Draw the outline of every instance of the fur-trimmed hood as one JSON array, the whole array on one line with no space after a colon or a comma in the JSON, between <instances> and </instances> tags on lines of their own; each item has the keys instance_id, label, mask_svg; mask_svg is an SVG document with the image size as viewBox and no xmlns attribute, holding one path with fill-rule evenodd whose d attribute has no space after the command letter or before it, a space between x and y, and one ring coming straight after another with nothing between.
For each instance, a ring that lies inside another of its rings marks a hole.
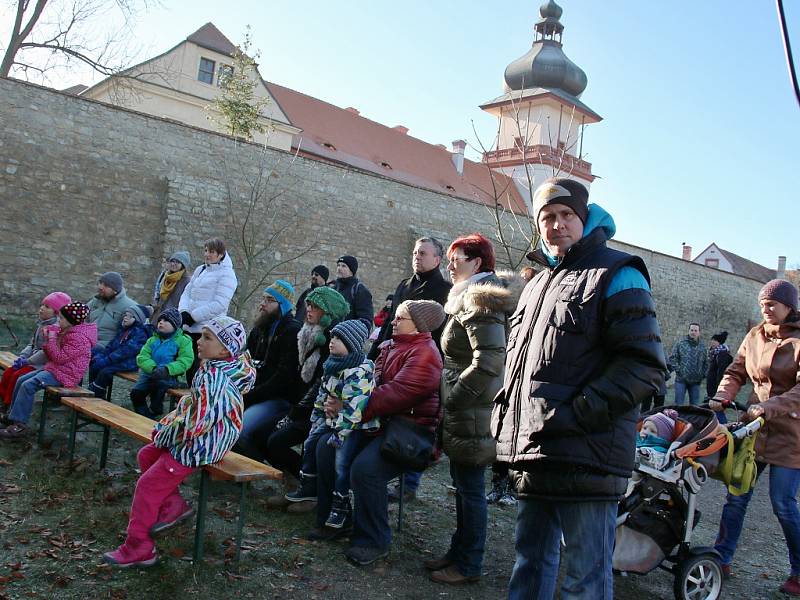
<instances>
[{"instance_id":1,"label":"fur-trimmed hood","mask_svg":"<svg viewBox=\"0 0 800 600\"><path fill-rule=\"evenodd\" d=\"M475 281L474 276L467 281L454 285L450 292L445 307L446 314L456 314L462 311L492 313L499 312L510 314L514 311L526 282L515 271L503 270L491 273Z\"/></svg>"}]
</instances>

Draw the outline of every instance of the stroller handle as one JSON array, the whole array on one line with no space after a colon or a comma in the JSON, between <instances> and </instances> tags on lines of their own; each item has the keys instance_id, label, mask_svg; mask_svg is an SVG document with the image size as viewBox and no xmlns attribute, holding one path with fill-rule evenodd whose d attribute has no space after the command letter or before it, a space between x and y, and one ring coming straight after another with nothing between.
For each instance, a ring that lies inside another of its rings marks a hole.
<instances>
[{"instance_id":1,"label":"stroller handle","mask_svg":"<svg viewBox=\"0 0 800 600\"><path fill-rule=\"evenodd\" d=\"M731 434L735 439L740 440L752 436L763 426L765 422L761 416L751 422L731 432Z\"/></svg>"}]
</instances>

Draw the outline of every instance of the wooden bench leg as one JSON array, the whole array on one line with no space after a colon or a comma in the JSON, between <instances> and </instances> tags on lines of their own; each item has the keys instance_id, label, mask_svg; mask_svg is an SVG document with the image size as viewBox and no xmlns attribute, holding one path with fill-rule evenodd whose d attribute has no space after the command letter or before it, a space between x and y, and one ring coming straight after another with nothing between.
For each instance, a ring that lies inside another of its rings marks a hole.
<instances>
[{"instance_id":1,"label":"wooden bench leg","mask_svg":"<svg viewBox=\"0 0 800 600\"><path fill-rule=\"evenodd\" d=\"M205 469L201 469L201 477L198 502L197 518L196 522L193 561L196 563L202 561L203 555L204 533L207 508L207 501L209 482L209 477L208 473Z\"/></svg>"},{"instance_id":2,"label":"wooden bench leg","mask_svg":"<svg viewBox=\"0 0 800 600\"><path fill-rule=\"evenodd\" d=\"M109 443L110 430L109 426L103 426L103 435L101 449L101 454L99 466L100 470L103 470L106 466L107 462L107 458Z\"/></svg>"},{"instance_id":3,"label":"wooden bench leg","mask_svg":"<svg viewBox=\"0 0 800 600\"><path fill-rule=\"evenodd\" d=\"M404 497L405 487L404 472L402 472L399 477L398 489L399 493L398 506L398 515L397 532L399 535L402 531L403 521Z\"/></svg>"},{"instance_id":4,"label":"wooden bench leg","mask_svg":"<svg viewBox=\"0 0 800 600\"><path fill-rule=\"evenodd\" d=\"M47 410L49 402L47 389L45 390L41 407L39 426L38 437L38 444L42 446L44 439L44 434L46 422L47 414Z\"/></svg>"},{"instance_id":5,"label":"wooden bench leg","mask_svg":"<svg viewBox=\"0 0 800 600\"><path fill-rule=\"evenodd\" d=\"M73 468L74 453L78 420L78 411L72 409L71 414L70 423L69 446L69 459L68 468L71 472Z\"/></svg>"},{"instance_id":6,"label":"wooden bench leg","mask_svg":"<svg viewBox=\"0 0 800 600\"><path fill-rule=\"evenodd\" d=\"M235 565L239 565L240 558L243 539L243 534L246 505L246 495L248 484L249 483L246 481L239 483L240 491L239 516L237 529L236 544Z\"/></svg>"}]
</instances>

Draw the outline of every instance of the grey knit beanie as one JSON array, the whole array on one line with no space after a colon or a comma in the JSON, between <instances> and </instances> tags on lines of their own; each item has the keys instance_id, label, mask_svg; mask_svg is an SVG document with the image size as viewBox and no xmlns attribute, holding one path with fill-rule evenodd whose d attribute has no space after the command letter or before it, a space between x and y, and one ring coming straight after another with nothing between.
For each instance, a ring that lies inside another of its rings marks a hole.
<instances>
[{"instance_id":1,"label":"grey knit beanie","mask_svg":"<svg viewBox=\"0 0 800 600\"><path fill-rule=\"evenodd\" d=\"M789 307L796 312L798 308L798 290L793 284L788 281L780 279L773 279L764 285L761 289L758 296L758 300L773 300L781 303Z\"/></svg>"},{"instance_id":2,"label":"grey knit beanie","mask_svg":"<svg viewBox=\"0 0 800 600\"><path fill-rule=\"evenodd\" d=\"M549 178L536 189L533 200L533 211L534 219L538 222L538 215L543 207L555 204L561 204L570 207L585 225L588 217L588 201L589 193L585 186L574 180L563 178Z\"/></svg>"},{"instance_id":3,"label":"grey knit beanie","mask_svg":"<svg viewBox=\"0 0 800 600\"><path fill-rule=\"evenodd\" d=\"M405 307L419 332L428 332L436 330L441 326L445 319L445 313L443 307L438 303L432 300L408 300L400 304Z\"/></svg>"},{"instance_id":4,"label":"grey knit beanie","mask_svg":"<svg viewBox=\"0 0 800 600\"><path fill-rule=\"evenodd\" d=\"M350 352L362 352L369 334L366 324L360 320L355 319L353 320L345 320L335 326L331 329L331 335L340 338Z\"/></svg>"},{"instance_id":5,"label":"grey knit beanie","mask_svg":"<svg viewBox=\"0 0 800 600\"><path fill-rule=\"evenodd\" d=\"M190 256L187 251L175 251L169 258L170 261L174 260L180 262L187 271L190 268L191 264Z\"/></svg>"},{"instance_id":6,"label":"grey knit beanie","mask_svg":"<svg viewBox=\"0 0 800 600\"><path fill-rule=\"evenodd\" d=\"M100 276L99 281L113 290L118 294L122 291L123 287L123 280L121 275L117 272L106 272Z\"/></svg>"}]
</instances>

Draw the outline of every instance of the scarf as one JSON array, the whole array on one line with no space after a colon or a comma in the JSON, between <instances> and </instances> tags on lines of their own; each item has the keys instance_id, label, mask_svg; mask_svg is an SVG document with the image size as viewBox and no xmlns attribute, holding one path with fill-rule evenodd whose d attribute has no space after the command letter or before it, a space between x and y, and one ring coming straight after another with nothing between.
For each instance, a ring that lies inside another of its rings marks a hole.
<instances>
[{"instance_id":1,"label":"scarf","mask_svg":"<svg viewBox=\"0 0 800 600\"><path fill-rule=\"evenodd\" d=\"M168 272L164 274L161 284L159 295L161 300L166 300L174 290L178 282L183 276L185 272L184 267L182 269L176 272Z\"/></svg>"},{"instance_id":2,"label":"scarf","mask_svg":"<svg viewBox=\"0 0 800 600\"><path fill-rule=\"evenodd\" d=\"M729 347L725 344L721 344L715 348L713 348L709 349L709 354L710 358L712 358L718 354L722 353L723 352L729 352Z\"/></svg>"},{"instance_id":3,"label":"scarf","mask_svg":"<svg viewBox=\"0 0 800 600\"><path fill-rule=\"evenodd\" d=\"M304 323L297 336L299 359L301 364L300 369L301 380L305 383L311 383L320 358L320 345L319 338L321 337L324 343L325 338L324 334L324 330L319 324L313 325Z\"/></svg>"},{"instance_id":4,"label":"scarf","mask_svg":"<svg viewBox=\"0 0 800 600\"><path fill-rule=\"evenodd\" d=\"M366 357L363 351L351 352L344 356L330 355L323 365L323 372L324 376L329 377L348 369L356 367L364 362Z\"/></svg>"},{"instance_id":5,"label":"scarf","mask_svg":"<svg viewBox=\"0 0 800 600\"><path fill-rule=\"evenodd\" d=\"M475 283L495 273L491 272L481 272L472 276L468 279L453 285L451 289L444 307L445 312L452 315L458 313L462 308L461 298L471 284Z\"/></svg>"}]
</instances>

